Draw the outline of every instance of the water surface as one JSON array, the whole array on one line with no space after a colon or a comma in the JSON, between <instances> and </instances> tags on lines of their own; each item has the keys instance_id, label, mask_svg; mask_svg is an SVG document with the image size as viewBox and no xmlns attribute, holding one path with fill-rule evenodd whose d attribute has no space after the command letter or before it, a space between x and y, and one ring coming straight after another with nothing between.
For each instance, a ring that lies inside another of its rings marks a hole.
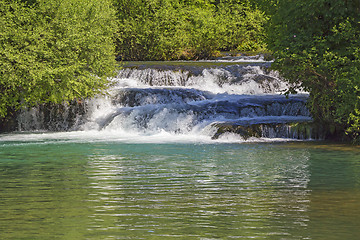
<instances>
[{"instance_id":1,"label":"water surface","mask_svg":"<svg viewBox=\"0 0 360 240\"><path fill-rule=\"evenodd\" d=\"M136 143L113 141L91 141L48 139L26 140L28 135L10 135L1 135L0 140L0 239L7 239L358 239L360 233L360 151L356 147L315 143L290 142L286 143L190 143Z\"/></svg>"}]
</instances>

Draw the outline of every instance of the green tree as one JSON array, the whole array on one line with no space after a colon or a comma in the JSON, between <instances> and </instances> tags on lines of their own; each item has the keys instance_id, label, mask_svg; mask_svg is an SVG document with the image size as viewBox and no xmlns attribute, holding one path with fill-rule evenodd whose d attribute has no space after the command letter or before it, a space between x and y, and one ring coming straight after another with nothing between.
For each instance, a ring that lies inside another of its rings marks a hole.
<instances>
[{"instance_id":1,"label":"green tree","mask_svg":"<svg viewBox=\"0 0 360 240\"><path fill-rule=\"evenodd\" d=\"M130 60L162 60L210 58L218 55L220 50L238 50L243 51L264 49L264 36L263 25L266 20L265 15L257 9L247 0L198 0L194 1L186 0L136 0L132 1L122 0L114 0L117 7L117 15L120 23L117 46L117 52L123 59Z\"/></svg>"},{"instance_id":2,"label":"green tree","mask_svg":"<svg viewBox=\"0 0 360 240\"><path fill-rule=\"evenodd\" d=\"M214 16L213 6L206 1L153 0L137 0L133 1L119 0L114 0L118 10L118 18L120 22L117 47L117 52L123 59L130 60L169 60L183 58L189 58L204 57L212 55L218 45L215 32L217 28Z\"/></svg>"},{"instance_id":3,"label":"green tree","mask_svg":"<svg viewBox=\"0 0 360 240\"><path fill-rule=\"evenodd\" d=\"M117 14L119 21L119 26L117 46L117 53L122 59L129 60L168 60L172 59L187 41L187 34L184 33L184 23L181 18L181 13L178 6L174 0L147 0L149 1L139 0L130 1L124 0L115 0L115 4L117 8Z\"/></svg>"},{"instance_id":4,"label":"green tree","mask_svg":"<svg viewBox=\"0 0 360 240\"><path fill-rule=\"evenodd\" d=\"M222 40L221 45L221 49L227 51L231 50L240 51L256 51L265 50L266 46L265 41L265 33L264 26L267 20L267 16L248 0L220 0L216 3L217 11L217 24L221 31L220 35Z\"/></svg>"},{"instance_id":5,"label":"green tree","mask_svg":"<svg viewBox=\"0 0 360 240\"><path fill-rule=\"evenodd\" d=\"M279 70L281 74L296 86L300 86L310 92L309 106L316 122L328 127L328 137L340 137L347 133L352 139L359 140L360 136L360 36L360 2L356 0L339 1L335 0L305 0L301 1L289 0L279 0L274 6L269 28L268 41L268 46L274 53L276 60L272 67Z\"/></svg>"},{"instance_id":6,"label":"green tree","mask_svg":"<svg viewBox=\"0 0 360 240\"><path fill-rule=\"evenodd\" d=\"M4 117L9 111L13 111L22 106L30 106L46 102L58 103L79 98L88 97L98 93L107 85L107 78L114 70L114 48L113 39L116 28L115 12L110 0L97 1L93 0L40 0L14 1L0 0L0 117Z\"/></svg>"}]
</instances>

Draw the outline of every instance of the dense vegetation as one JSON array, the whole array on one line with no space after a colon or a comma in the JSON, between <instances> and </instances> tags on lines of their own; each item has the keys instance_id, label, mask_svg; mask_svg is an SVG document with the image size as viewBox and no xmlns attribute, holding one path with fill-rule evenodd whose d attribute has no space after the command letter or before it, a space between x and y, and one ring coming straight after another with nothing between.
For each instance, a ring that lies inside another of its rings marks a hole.
<instances>
[{"instance_id":1,"label":"dense vegetation","mask_svg":"<svg viewBox=\"0 0 360 240\"><path fill-rule=\"evenodd\" d=\"M114 52L113 35L116 29L116 24L115 14L110 1L104 0L100 1L94 0L34 0L22 1L0 0L0 118L22 106L29 106L37 104L50 102L57 103L78 98L94 95L106 86L106 76L114 70Z\"/></svg>"},{"instance_id":2,"label":"dense vegetation","mask_svg":"<svg viewBox=\"0 0 360 240\"><path fill-rule=\"evenodd\" d=\"M220 51L262 51L266 48L272 52L276 60L272 66L297 87L301 87L310 92L309 106L316 122L326 128L329 137L348 137L360 142L360 1L356 0L341 1L337 0L173 0L62 0L0 0L0 119L21 107L50 102L57 103L94 95L106 86L106 78L114 69L114 56L126 60L162 60L207 58L217 56Z\"/></svg>"},{"instance_id":3,"label":"dense vegetation","mask_svg":"<svg viewBox=\"0 0 360 240\"><path fill-rule=\"evenodd\" d=\"M216 56L220 50L229 51L233 50L238 51L245 51L264 50L264 33L263 28L266 18L262 12L251 5L250 1L244 0L167 0L115 0L117 11L117 15L120 23L117 46L117 53L122 59L129 60L162 60L207 58Z\"/></svg>"},{"instance_id":4,"label":"dense vegetation","mask_svg":"<svg viewBox=\"0 0 360 240\"><path fill-rule=\"evenodd\" d=\"M360 1L356 0L339 1L335 0L305 0L301 1L291 0L265 1L266 5L271 11L272 15L268 30L268 47L272 50L276 60L273 65L286 79L310 92L309 106L316 122L325 127L328 133L328 137L343 138L345 134L352 139L360 142L360 8Z\"/></svg>"},{"instance_id":5,"label":"dense vegetation","mask_svg":"<svg viewBox=\"0 0 360 240\"><path fill-rule=\"evenodd\" d=\"M110 0L97 1L93 0L0 0L0 119L24 106L30 106L48 102L55 103L92 96L97 93L106 86L106 77L114 71L115 56L132 60L145 60L194 59L214 56L221 50L258 50L263 48L264 33L262 29L265 19L260 11L252 7L247 0Z\"/></svg>"}]
</instances>

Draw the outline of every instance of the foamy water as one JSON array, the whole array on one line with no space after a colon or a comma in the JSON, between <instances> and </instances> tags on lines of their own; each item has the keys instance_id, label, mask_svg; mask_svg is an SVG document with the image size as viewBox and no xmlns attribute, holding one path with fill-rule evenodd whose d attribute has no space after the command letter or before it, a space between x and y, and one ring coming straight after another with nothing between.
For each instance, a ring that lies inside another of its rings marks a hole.
<instances>
[{"instance_id":1,"label":"foamy water","mask_svg":"<svg viewBox=\"0 0 360 240\"><path fill-rule=\"evenodd\" d=\"M286 123L311 121L311 117L305 105L307 94L293 95L288 98L280 94L288 88L288 84L281 79L276 72L269 71L257 65L230 65L232 66L203 68L192 70L171 70L151 68L140 69L136 68L125 68L121 70L116 78L112 79L112 86L108 91L107 95L89 100L82 105L71 109L71 106L63 106L47 116L41 109L35 108L22 112L18 119L20 133L4 135L0 135L0 141L10 141L50 143L54 141L73 142L96 142L109 141L135 143L202 143L287 141L298 137L291 132L291 127L287 127ZM262 124L261 128L264 133L256 138L242 136L231 131L217 134L219 123L224 124L249 126L253 124ZM275 129L278 125L282 128L281 132ZM85 113L78 113L79 109Z\"/></svg>"}]
</instances>

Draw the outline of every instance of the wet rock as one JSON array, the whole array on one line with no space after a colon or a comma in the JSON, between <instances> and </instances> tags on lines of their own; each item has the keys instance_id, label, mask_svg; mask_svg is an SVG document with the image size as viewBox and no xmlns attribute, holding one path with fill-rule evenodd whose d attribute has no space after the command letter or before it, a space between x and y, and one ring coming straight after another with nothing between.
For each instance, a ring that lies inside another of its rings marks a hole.
<instances>
[{"instance_id":1,"label":"wet rock","mask_svg":"<svg viewBox=\"0 0 360 240\"><path fill-rule=\"evenodd\" d=\"M151 104L159 104L176 103L180 104L189 102L194 101L199 101L207 99L207 95L205 92L192 89L179 89L175 88L169 89L154 89L146 88L148 89L130 88L125 89L120 89L117 94L112 97L112 104L116 105L118 104L129 107L140 106Z\"/></svg>"},{"instance_id":2,"label":"wet rock","mask_svg":"<svg viewBox=\"0 0 360 240\"><path fill-rule=\"evenodd\" d=\"M227 123L216 123L212 125L214 126L212 127L218 128L217 129L216 133L212 136L212 139L217 139L222 135L226 133L234 133L239 135L246 140L247 139L251 137L256 137L258 138L262 136L262 133L260 125L252 125L244 126L235 124Z\"/></svg>"},{"instance_id":3,"label":"wet rock","mask_svg":"<svg viewBox=\"0 0 360 240\"><path fill-rule=\"evenodd\" d=\"M4 118L0 118L0 133L3 133L15 131L17 126L16 118L14 117L14 113L10 113L7 117Z\"/></svg>"},{"instance_id":4,"label":"wet rock","mask_svg":"<svg viewBox=\"0 0 360 240\"><path fill-rule=\"evenodd\" d=\"M85 122L87 110L86 101L82 100L74 100L68 103L56 104L49 103L45 104L39 104L38 106L30 108L26 108L19 111L16 116L17 128L18 131L31 131L35 130L58 131L66 131L73 130Z\"/></svg>"},{"instance_id":5,"label":"wet rock","mask_svg":"<svg viewBox=\"0 0 360 240\"><path fill-rule=\"evenodd\" d=\"M325 138L325 133L317 126L313 122L309 121L305 121L303 122L268 122L258 123L252 124L248 122L236 123L231 122L215 123L211 126L216 129L212 139L218 139L223 135L229 133L236 134L245 140L246 140L252 137L259 138L263 137L266 138L276 138L299 139L303 140L308 139L320 140Z\"/></svg>"}]
</instances>

